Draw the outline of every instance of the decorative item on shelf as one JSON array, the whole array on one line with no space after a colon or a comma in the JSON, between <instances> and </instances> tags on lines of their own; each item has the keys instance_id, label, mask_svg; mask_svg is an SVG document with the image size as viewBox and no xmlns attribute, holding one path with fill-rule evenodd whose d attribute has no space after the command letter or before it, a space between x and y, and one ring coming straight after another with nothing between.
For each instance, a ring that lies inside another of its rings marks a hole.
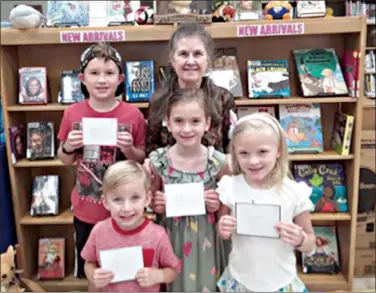
<instances>
[{"instance_id":1,"label":"decorative item on shelf","mask_svg":"<svg viewBox=\"0 0 376 293\"><path fill-rule=\"evenodd\" d=\"M263 17L267 20L280 19L291 19L292 17L291 13L292 11L292 5L288 2L290 1L271 1L265 6L264 11L265 16Z\"/></svg>"},{"instance_id":2,"label":"decorative item on shelf","mask_svg":"<svg viewBox=\"0 0 376 293\"><path fill-rule=\"evenodd\" d=\"M212 21L212 1L207 0L199 1L194 1L190 0L186 1L173 1L157 0L156 5L157 9L154 15L154 24L171 24L188 22L211 23Z\"/></svg>"},{"instance_id":3,"label":"decorative item on shelf","mask_svg":"<svg viewBox=\"0 0 376 293\"><path fill-rule=\"evenodd\" d=\"M217 3L215 3L215 11L213 12L212 21L215 22L229 22L234 19L235 15L235 9L232 5L227 2L229 1L217 1Z\"/></svg>"},{"instance_id":4,"label":"decorative item on shelf","mask_svg":"<svg viewBox=\"0 0 376 293\"><path fill-rule=\"evenodd\" d=\"M6 252L1 254L1 292L24 292L25 290L26 289L20 287L20 283L17 277L16 272L17 272L15 268L16 266L15 258L16 252L13 247L14 246L9 246Z\"/></svg>"},{"instance_id":5,"label":"decorative item on shelf","mask_svg":"<svg viewBox=\"0 0 376 293\"><path fill-rule=\"evenodd\" d=\"M140 25L148 24L152 24L153 23L154 13L153 9L148 6L141 6L140 8L136 10L135 15L135 22Z\"/></svg>"},{"instance_id":6,"label":"decorative item on shelf","mask_svg":"<svg viewBox=\"0 0 376 293\"><path fill-rule=\"evenodd\" d=\"M25 29L36 28L40 27L44 20L44 17L42 13L32 7L26 5L20 4L11 10L10 15L10 21L13 27L17 29Z\"/></svg>"},{"instance_id":7,"label":"decorative item on shelf","mask_svg":"<svg viewBox=\"0 0 376 293\"><path fill-rule=\"evenodd\" d=\"M327 7L326 10L325 18L326 17L333 17L334 16L334 12L332 8L331 7Z\"/></svg>"}]
</instances>

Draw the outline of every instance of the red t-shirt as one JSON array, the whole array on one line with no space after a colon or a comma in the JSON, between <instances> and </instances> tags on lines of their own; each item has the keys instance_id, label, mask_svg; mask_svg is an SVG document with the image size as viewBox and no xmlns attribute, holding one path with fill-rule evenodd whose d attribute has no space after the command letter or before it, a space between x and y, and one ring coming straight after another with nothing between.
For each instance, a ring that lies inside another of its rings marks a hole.
<instances>
[{"instance_id":1,"label":"red t-shirt","mask_svg":"<svg viewBox=\"0 0 376 293\"><path fill-rule=\"evenodd\" d=\"M173 268L179 271L179 261L174 252L169 238L164 228L146 219L142 225L131 231L123 231L111 217L96 224L93 229L81 253L82 258L90 262L96 262L100 268L100 262L99 251L104 250L115 249L136 246L142 246L145 267L164 268ZM149 287L143 288L139 286L137 280L132 280L116 283L112 283L102 289L105 292L156 292L160 291L160 284Z\"/></svg>"},{"instance_id":2,"label":"red t-shirt","mask_svg":"<svg viewBox=\"0 0 376 293\"><path fill-rule=\"evenodd\" d=\"M84 146L82 149L78 150L75 157L77 164L76 179L76 183L72 192L71 197L75 217L84 222L94 224L109 217L109 213L104 207L101 201L101 194L102 180L105 172L109 166L118 161L127 159L116 146ZM126 128L131 125L131 131L135 147L144 147L145 141L146 122L142 114L139 109L132 105L121 101L116 108L108 112L98 112L89 106L88 99L72 105L65 110L58 135L59 141L66 141L69 133L73 128L78 130L81 126L82 118L86 117L95 118L117 118L118 122L118 128Z\"/></svg>"}]
</instances>

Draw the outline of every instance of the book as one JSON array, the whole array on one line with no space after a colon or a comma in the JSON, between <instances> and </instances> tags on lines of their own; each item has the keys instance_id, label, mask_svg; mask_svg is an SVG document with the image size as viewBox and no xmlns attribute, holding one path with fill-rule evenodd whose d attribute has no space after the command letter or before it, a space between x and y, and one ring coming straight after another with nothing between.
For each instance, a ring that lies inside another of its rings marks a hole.
<instances>
[{"instance_id":1,"label":"book","mask_svg":"<svg viewBox=\"0 0 376 293\"><path fill-rule=\"evenodd\" d=\"M357 63L358 65L357 51L353 50L346 50L343 57L342 62L344 77L350 96L355 97L357 96L356 92L357 74Z\"/></svg>"},{"instance_id":2,"label":"book","mask_svg":"<svg viewBox=\"0 0 376 293\"><path fill-rule=\"evenodd\" d=\"M262 2L260 1L234 1L233 4L236 12L235 17L235 21L248 20L255 20L262 19L263 17Z\"/></svg>"},{"instance_id":3,"label":"book","mask_svg":"<svg viewBox=\"0 0 376 293\"><path fill-rule=\"evenodd\" d=\"M321 120L321 110L319 104L291 104L287 105L279 105L279 116L281 124L286 133L286 140L289 153L318 153L323 152L323 138Z\"/></svg>"},{"instance_id":4,"label":"book","mask_svg":"<svg viewBox=\"0 0 376 293\"><path fill-rule=\"evenodd\" d=\"M149 101L154 91L155 84L154 83L154 66L153 61L125 61L126 71L126 76L125 80L126 86L126 101L131 102L144 102Z\"/></svg>"},{"instance_id":5,"label":"book","mask_svg":"<svg viewBox=\"0 0 376 293\"><path fill-rule=\"evenodd\" d=\"M27 125L27 144L26 157L29 159L38 159L53 158L55 155L55 145L54 126L52 122L29 122Z\"/></svg>"},{"instance_id":6,"label":"book","mask_svg":"<svg viewBox=\"0 0 376 293\"><path fill-rule=\"evenodd\" d=\"M236 48L220 48L215 51L216 57L213 68L208 74L208 77L218 86L227 89L235 97L242 97L243 95L242 83L241 81L240 74L236 58Z\"/></svg>"},{"instance_id":7,"label":"book","mask_svg":"<svg viewBox=\"0 0 376 293\"><path fill-rule=\"evenodd\" d=\"M89 26L89 1L71 1L51 0L47 0L47 26Z\"/></svg>"},{"instance_id":8,"label":"book","mask_svg":"<svg viewBox=\"0 0 376 293\"><path fill-rule=\"evenodd\" d=\"M335 50L331 48L327 49L320 49L309 49L293 50L294 57L304 97L305 96L323 96L344 95L348 95L348 89L341 70Z\"/></svg>"},{"instance_id":9,"label":"book","mask_svg":"<svg viewBox=\"0 0 376 293\"><path fill-rule=\"evenodd\" d=\"M44 175L40 176L36 176L33 181L32 192L32 202L31 204L30 215L34 216L57 215L59 210L59 176L55 175Z\"/></svg>"},{"instance_id":10,"label":"book","mask_svg":"<svg viewBox=\"0 0 376 293\"><path fill-rule=\"evenodd\" d=\"M310 253L302 252L302 269L304 273L312 273L335 274L340 271L340 265L338 248L339 248L337 240L336 227L334 226L313 226L316 238L315 247Z\"/></svg>"},{"instance_id":11,"label":"book","mask_svg":"<svg viewBox=\"0 0 376 293\"><path fill-rule=\"evenodd\" d=\"M47 76L47 71L46 67L23 67L18 69L19 77L19 96L18 100L19 104L47 104L48 102Z\"/></svg>"},{"instance_id":12,"label":"book","mask_svg":"<svg viewBox=\"0 0 376 293\"><path fill-rule=\"evenodd\" d=\"M335 113L335 118L332 137L332 147L338 154L343 155L349 155L353 129L354 123L354 116L340 112Z\"/></svg>"},{"instance_id":13,"label":"book","mask_svg":"<svg viewBox=\"0 0 376 293\"><path fill-rule=\"evenodd\" d=\"M38 242L38 279L61 279L65 277L65 238L40 238Z\"/></svg>"},{"instance_id":14,"label":"book","mask_svg":"<svg viewBox=\"0 0 376 293\"><path fill-rule=\"evenodd\" d=\"M70 104L74 103L79 102L85 99L85 97L81 90L81 82L79 78L79 75L80 71L78 70L63 70L61 73L61 88L58 99L58 102L62 104Z\"/></svg>"},{"instance_id":15,"label":"book","mask_svg":"<svg viewBox=\"0 0 376 293\"><path fill-rule=\"evenodd\" d=\"M9 135L10 139L11 151L12 162L14 165L17 161L26 157L26 146L25 133L25 129L24 125L20 124L16 124L18 125L11 126L9 129Z\"/></svg>"},{"instance_id":16,"label":"book","mask_svg":"<svg viewBox=\"0 0 376 293\"><path fill-rule=\"evenodd\" d=\"M273 106L254 106L250 107L239 107L237 110L239 119L247 115L248 115L259 112L264 112L269 114L275 117L275 107Z\"/></svg>"},{"instance_id":17,"label":"book","mask_svg":"<svg viewBox=\"0 0 376 293\"><path fill-rule=\"evenodd\" d=\"M298 0L297 3L296 9L298 18L322 17L326 15L326 5L325 1L306 1Z\"/></svg>"},{"instance_id":18,"label":"book","mask_svg":"<svg viewBox=\"0 0 376 293\"><path fill-rule=\"evenodd\" d=\"M289 97L290 95L289 73L288 70L288 60L248 60L247 64L248 68L248 85L249 97L252 98Z\"/></svg>"},{"instance_id":19,"label":"book","mask_svg":"<svg viewBox=\"0 0 376 293\"><path fill-rule=\"evenodd\" d=\"M313 189L310 198L315 207L313 212L322 212L327 213L344 212L348 212L347 192L344 167L343 163L325 163L321 164L317 163L295 163L293 166L293 171L295 179L298 182L303 181Z\"/></svg>"}]
</instances>

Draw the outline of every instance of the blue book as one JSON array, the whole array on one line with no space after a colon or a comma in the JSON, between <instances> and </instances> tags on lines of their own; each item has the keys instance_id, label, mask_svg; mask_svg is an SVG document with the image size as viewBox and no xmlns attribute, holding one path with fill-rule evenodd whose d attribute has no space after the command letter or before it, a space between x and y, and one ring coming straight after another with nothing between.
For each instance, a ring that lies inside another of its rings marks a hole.
<instances>
[{"instance_id":1,"label":"blue book","mask_svg":"<svg viewBox=\"0 0 376 293\"><path fill-rule=\"evenodd\" d=\"M289 97L290 95L289 73L288 70L288 60L248 60L248 84L249 98L276 98Z\"/></svg>"},{"instance_id":2,"label":"blue book","mask_svg":"<svg viewBox=\"0 0 376 293\"><path fill-rule=\"evenodd\" d=\"M125 61L126 73L125 83L126 89L126 101L131 102L144 102L149 101L154 91L155 86L154 75L154 66L153 61Z\"/></svg>"},{"instance_id":3,"label":"blue book","mask_svg":"<svg viewBox=\"0 0 376 293\"><path fill-rule=\"evenodd\" d=\"M48 0L47 3L47 25L59 25L71 23L75 23L81 26L89 26L89 1L66 1Z\"/></svg>"}]
</instances>

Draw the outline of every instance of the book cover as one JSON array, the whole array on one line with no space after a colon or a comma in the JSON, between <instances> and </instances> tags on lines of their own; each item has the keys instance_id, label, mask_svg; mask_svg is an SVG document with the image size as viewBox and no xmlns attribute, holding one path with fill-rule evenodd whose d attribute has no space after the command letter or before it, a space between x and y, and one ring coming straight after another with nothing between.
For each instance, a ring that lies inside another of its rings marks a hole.
<instances>
[{"instance_id":1,"label":"book cover","mask_svg":"<svg viewBox=\"0 0 376 293\"><path fill-rule=\"evenodd\" d=\"M310 198L315 207L313 211L317 212L331 213L340 212L348 212L347 192L344 167L342 163L329 163L325 164L309 163L295 163L293 166L294 177L297 182L303 181L313 189Z\"/></svg>"},{"instance_id":2,"label":"book cover","mask_svg":"<svg viewBox=\"0 0 376 293\"><path fill-rule=\"evenodd\" d=\"M121 21L125 21L126 20L124 16L125 12L124 10L126 1L114 1L110 0L112 1L106 1L107 5L107 11L108 23L113 22Z\"/></svg>"},{"instance_id":3,"label":"book cover","mask_svg":"<svg viewBox=\"0 0 376 293\"><path fill-rule=\"evenodd\" d=\"M263 19L262 1L235 1L233 2L236 13L235 18L236 21L247 20L254 20Z\"/></svg>"},{"instance_id":4,"label":"book cover","mask_svg":"<svg viewBox=\"0 0 376 293\"><path fill-rule=\"evenodd\" d=\"M56 175L43 175L41 176L36 176L33 181L32 192L32 200L30 212L31 216L57 215L59 211L59 177Z\"/></svg>"},{"instance_id":5,"label":"book cover","mask_svg":"<svg viewBox=\"0 0 376 293\"><path fill-rule=\"evenodd\" d=\"M325 1L305 1L299 0L296 7L297 13L297 17L300 18L323 17L326 13L326 5Z\"/></svg>"},{"instance_id":6,"label":"book cover","mask_svg":"<svg viewBox=\"0 0 376 293\"><path fill-rule=\"evenodd\" d=\"M315 246L311 253L302 252L302 265L304 273L312 273L335 274L340 271L340 264L337 237L336 230L336 226L313 226L316 238Z\"/></svg>"},{"instance_id":7,"label":"book cover","mask_svg":"<svg viewBox=\"0 0 376 293\"><path fill-rule=\"evenodd\" d=\"M17 161L26 157L26 150L25 129L24 125L20 124L12 126L9 129L9 133L11 149L12 157L12 162L14 165Z\"/></svg>"},{"instance_id":8,"label":"book cover","mask_svg":"<svg viewBox=\"0 0 376 293\"><path fill-rule=\"evenodd\" d=\"M248 115L259 112L264 112L269 114L275 117L275 107L273 106L254 106L250 107L238 107L237 111L238 113L238 117L239 119L247 115Z\"/></svg>"},{"instance_id":9,"label":"book cover","mask_svg":"<svg viewBox=\"0 0 376 293\"><path fill-rule=\"evenodd\" d=\"M131 102L144 102L149 101L154 91L155 84L154 83L154 66L153 61L127 61L125 65L126 69L126 77L125 81L126 85L126 101Z\"/></svg>"},{"instance_id":10,"label":"book cover","mask_svg":"<svg viewBox=\"0 0 376 293\"><path fill-rule=\"evenodd\" d=\"M250 98L254 98L289 97L290 95L289 73L288 70L288 60L248 60L248 89Z\"/></svg>"},{"instance_id":11,"label":"book cover","mask_svg":"<svg viewBox=\"0 0 376 293\"><path fill-rule=\"evenodd\" d=\"M27 146L26 157L29 159L38 159L53 158L55 155L54 126L52 122L29 122L27 125Z\"/></svg>"},{"instance_id":12,"label":"book cover","mask_svg":"<svg viewBox=\"0 0 376 293\"><path fill-rule=\"evenodd\" d=\"M356 86L357 56L357 52L353 50L346 50L343 57L342 62L344 77L350 96L355 97L356 97Z\"/></svg>"},{"instance_id":13,"label":"book cover","mask_svg":"<svg viewBox=\"0 0 376 293\"><path fill-rule=\"evenodd\" d=\"M81 82L78 76L79 76L80 71L78 70L63 70L61 74L61 90L59 96L58 102L64 104L70 104L74 103L79 102L85 99L85 97L81 90Z\"/></svg>"},{"instance_id":14,"label":"book cover","mask_svg":"<svg viewBox=\"0 0 376 293\"><path fill-rule=\"evenodd\" d=\"M220 48L215 51L216 57L213 68L209 73L208 76L217 86L222 87L228 90L235 97L242 97L243 95L242 83L241 81L240 74L236 58L236 48Z\"/></svg>"},{"instance_id":15,"label":"book cover","mask_svg":"<svg viewBox=\"0 0 376 293\"><path fill-rule=\"evenodd\" d=\"M321 96L344 95L348 94L347 86L342 73L335 50L331 48L327 49L311 49L293 50L295 61L304 96Z\"/></svg>"},{"instance_id":16,"label":"book cover","mask_svg":"<svg viewBox=\"0 0 376 293\"><path fill-rule=\"evenodd\" d=\"M65 277L65 238L40 238L38 244L38 279L60 279Z\"/></svg>"},{"instance_id":17,"label":"book cover","mask_svg":"<svg viewBox=\"0 0 376 293\"><path fill-rule=\"evenodd\" d=\"M47 104L48 100L47 77L47 71L46 67L23 67L18 69L19 77L19 97L18 102L21 104Z\"/></svg>"},{"instance_id":18,"label":"book cover","mask_svg":"<svg viewBox=\"0 0 376 293\"><path fill-rule=\"evenodd\" d=\"M47 26L55 26L53 25L61 26L68 25L77 26L89 26L89 1L70 1L52 0L48 0L47 3Z\"/></svg>"},{"instance_id":19,"label":"book cover","mask_svg":"<svg viewBox=\"0 0 376 293\"><path fill-rule=\"evenodd\" d=\"M280 122L286 133L286 140L289 153L318 153L323 152L323 138L321 120L321 110L319 104L290 104L288 105L280 105L279 110Z\"/></svg>"},{"instance_id":20,"label":"book cover","mask_svg":"<svg viewBox=\"0 0 376 293\"><path fill-rule=\"evenodd\" d=\"M343 155L349 155L350 151L351 142L354 123L354 116L346 114L347 113L337 112L335 115L335 120L333 129L332 140L332 147L338 154Z\"/></svg>"}]
</instances>

